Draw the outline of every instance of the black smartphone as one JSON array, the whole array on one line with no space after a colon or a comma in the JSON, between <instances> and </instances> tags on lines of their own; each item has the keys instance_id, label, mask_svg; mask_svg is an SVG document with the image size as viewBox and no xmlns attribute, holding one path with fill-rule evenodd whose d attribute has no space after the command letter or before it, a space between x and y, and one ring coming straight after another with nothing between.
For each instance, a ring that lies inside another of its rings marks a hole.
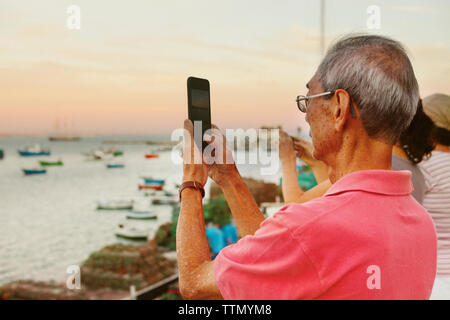
<instances>
[{"instance_id":1,"label":"black smartphone","mask_svg":"<svg viewBox=\"0 0 450 320\"><path fill-rule=\"evenodd\" d=\"M205 132L211 128L210 98L210 85L208 80L194 77L190 77L187 79L188 109L188 118L193 122L194 126L194 138L199 148L203 149L206 147L207 143L203 141L203 136ZM195 132L195 121L201 121L201 129L202 129L200 142L196 138L199 134Z\"/></svg>"}]
</instances>

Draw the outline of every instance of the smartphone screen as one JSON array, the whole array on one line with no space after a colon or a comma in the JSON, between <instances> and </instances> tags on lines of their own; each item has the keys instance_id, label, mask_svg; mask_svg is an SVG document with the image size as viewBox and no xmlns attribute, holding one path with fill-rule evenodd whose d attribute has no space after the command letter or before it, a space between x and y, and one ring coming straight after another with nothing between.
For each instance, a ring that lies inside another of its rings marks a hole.
<instances>
[{"instance_id":1,"label":"smartphone screen","mask_svg":"<svg viewBox=\"0 0 450 320\"><path fill-rule=\"evenodd\" d=\"M196 120L201 122L201 130L202 128L201 137L207 130L211 128L210 100L210 88L209 81L205 79L197 78L193 77L189 77L187 81L188 97L188 115L189 119L193 122L194 126L194 139L199 134L195 132L196 128L195 124ZM201 148L205 148L207 142L196 141L197 145Z\"/></svg>"}]
</instances>

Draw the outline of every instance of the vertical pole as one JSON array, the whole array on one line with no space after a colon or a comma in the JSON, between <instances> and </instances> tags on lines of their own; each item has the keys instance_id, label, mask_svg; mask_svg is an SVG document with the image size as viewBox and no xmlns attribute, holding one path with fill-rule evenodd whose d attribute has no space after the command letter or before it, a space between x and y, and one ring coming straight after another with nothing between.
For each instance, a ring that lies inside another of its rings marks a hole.
<instances>
[{"instance_id":1,"label":"vertical pole","mask_svg":"<svg viewBox=\"0 0 450 320\"><path fill-rule=\"evenodd\" d=\"M130 288L130 300L136 300L136 289L134 285L131 285Z\"/></svg>"},{"instance_id":2,"label":"vertical pole","mask_svg":"<svg viewBox=\"0 0 450 320\"><path fill-rule=\"evenodd\" d=\"M320 53L322 57L324 56L325 52L325 9L325 0L321 0L320 5L321 6L320 9Z\"/></svg>"}]
</instances>

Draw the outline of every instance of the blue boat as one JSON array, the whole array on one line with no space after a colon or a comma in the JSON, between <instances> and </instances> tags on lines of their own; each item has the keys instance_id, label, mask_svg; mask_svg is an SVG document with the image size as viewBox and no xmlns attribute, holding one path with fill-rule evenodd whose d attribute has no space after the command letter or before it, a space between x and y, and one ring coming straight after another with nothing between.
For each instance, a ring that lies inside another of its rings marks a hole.
<instances>
[{"instance_id":1,"label":"blue boat","mask_svg":"<svg viewBox=\"0 0 450 320\"><path fill-rule=\"evenodd\" d=\"M18 150L19 155L22 156L50 156L51 153L49 149L45 149L40 147L39 145L34 145L36 146L27 147L22 150Z\"/></svg>"},{"instance_id":2,"label":"blue boat","mask_svg":"<svg viewBox=\"0 0 450 320\"><path fill-rule=\"evenodd\" d=\"M107 164L107 168L124 168L124 164Z\"/></svg>"},{"instance_id":3,"label":"blue boat","mask_svg":"<svg viewBox=\"0 0 450 320\"><path fill-rule=\"evenodd\" d=\"M49 152L32 152L20 150L18 151L21 156L50 156L51 153Z\"/></svg>"},{"instance_id":4,"label":"blue boat","mask_svg":"<svg viewBox=\"0 0 450 320\"><path fill-rule=\"evenodd\" d=\"M157 185L161 185L165 183L165 180L163 179L157 179L147 178L143 178L145 182L145 184Z\"/></svg>"},{"instance_id":5,"label":"blue boat","mask_svg":"<svg viewBox=\"0 0 450 320\"><path fill-rule=\"evenodd\" d=\"M22 169L25 175L31 175L42 174L46 174L46 169Z\"/></svg>"}]
</instances>

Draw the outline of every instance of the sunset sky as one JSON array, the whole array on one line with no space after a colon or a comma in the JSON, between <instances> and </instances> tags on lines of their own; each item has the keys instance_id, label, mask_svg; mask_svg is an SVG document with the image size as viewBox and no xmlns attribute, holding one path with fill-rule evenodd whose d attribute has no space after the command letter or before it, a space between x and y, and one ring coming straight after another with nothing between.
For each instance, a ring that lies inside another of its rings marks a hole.
<instances>
[{"instance_id":1,"label":"sunset sky","mask_svg":"<svg viewBox=\"0 0 450 320\"><path fill-rule=\"evenodd\" d=\"M168 133L180 126L187 116L186 79L190 75L209 79L211 84L212 121L222 128L249 128L264 125L281 125L289 131L304 123L304 116L295 108L295 96L306 92L305 85L320 63L319 34L320 19L319 1L298 0L294 1L272 0L245 1L241 0L214 1L210 0L169 1L45 0L38 1L0 0L0 134L49 134L55 130L55 122L75 124L76 132L82 135L101 134L139 134ZM326 44L348 32L371 32L390 36L402 42L408 49L419 83L422 96L437 92L450 94L450 2L446 0L412 1L346 1L328 0L326 10ZM70 30L66 27L67 7L73 3L81 8L81 30ZM381 10L381 29L369 30L366 26L368 5L378 5Z\"/></svg>"}]
</instances>

